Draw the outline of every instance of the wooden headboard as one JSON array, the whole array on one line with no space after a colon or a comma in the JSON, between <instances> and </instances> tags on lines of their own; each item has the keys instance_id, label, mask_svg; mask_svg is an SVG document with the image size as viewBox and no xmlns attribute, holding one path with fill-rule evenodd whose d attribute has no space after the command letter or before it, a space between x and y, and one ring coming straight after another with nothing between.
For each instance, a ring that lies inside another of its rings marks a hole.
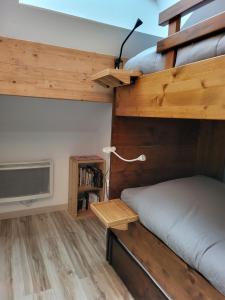
<instances>
[{"instance_id":1,"label":"wooden headboard","mask_svg":"<svg viewBox=\"0 0 225 300\"><path fill-rule=\"evenodd\" d=\"M116 146L118 153L127 158L131 158L136 157L141 154L145 154L147 158L146 162L126 163L111 155L110 194L110 198L119 197L121 192L124 188L143 186L157 183L158 182L181 177L190 176L195 173L195 166L199 127L199 121L176 119L164 119L121 117L114 117L113 121L112 136L112 145Z\"/></svg>"},{"instance_id":2,"label":"wooden headboard","mask_svg":"<svg viewBox=\"0 0 225 300\"><path fill-rule=\"evenodd\" d=\"M146 162L126 163L111 155L110 190L110 198L120 197L121 191L126 188L149 185L172 179L200 174L212 177L220 180L224 180L225 158L225 121L168 119L150 118L114 117L112 136L112 145L116 146L118 153L128 158L136 157L141 154L145 154L147 158Z\"/></svg>"}]
</instances>

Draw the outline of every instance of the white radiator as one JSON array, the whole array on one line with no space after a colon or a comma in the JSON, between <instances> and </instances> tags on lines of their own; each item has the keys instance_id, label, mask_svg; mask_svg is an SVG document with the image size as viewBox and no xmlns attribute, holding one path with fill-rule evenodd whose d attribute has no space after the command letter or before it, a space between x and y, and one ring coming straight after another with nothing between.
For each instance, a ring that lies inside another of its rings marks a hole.
<instances>
[{"instance_id":1,"label":"white radiator","mask_svg":"<svg viewBox=\"0 0 225 300\"><path fill-rule=\"evenodd\" d=\"M20 201L33 200L51 197L53 193L53 164L51 160L46 160L44 161L33 162L7 163L0 163L0 203Z\"/></svg>"}]
</instances>

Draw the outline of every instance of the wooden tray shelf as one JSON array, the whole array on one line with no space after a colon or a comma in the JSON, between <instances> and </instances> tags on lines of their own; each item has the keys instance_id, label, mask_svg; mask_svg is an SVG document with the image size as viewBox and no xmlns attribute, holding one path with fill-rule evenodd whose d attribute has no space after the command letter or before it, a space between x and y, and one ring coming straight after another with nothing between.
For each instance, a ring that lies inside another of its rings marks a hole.
<instances>
[{"instance_id":1,"label":"wooden tray shelf","mask_svg":"<svg viewBox=\"0 0 225 300\"><path fill-rule=\"evenodd\" d=\"M138 220L138 215L122 201L119 199L114 199L112 200L95 203L91 203L90 207L93 212L107 228L112 228L120 230L127 230L128 228L128 224L134 222Z\"/></svg>"},{"instance_id":2,"label":"wooden tray shelf","mask_svg":"<svg viewBox=\"0 0 225 300\"><path fill-rule=\"evenodd\" d=\"M117 87L131 84L133 79L134 79L142 75L143 74L139 71L135 70L112 69L106 69L102 71L95 74L91 77L91 80L96 82L104 87L110 87L114 88Z\"/></svg>"}]
</instances>

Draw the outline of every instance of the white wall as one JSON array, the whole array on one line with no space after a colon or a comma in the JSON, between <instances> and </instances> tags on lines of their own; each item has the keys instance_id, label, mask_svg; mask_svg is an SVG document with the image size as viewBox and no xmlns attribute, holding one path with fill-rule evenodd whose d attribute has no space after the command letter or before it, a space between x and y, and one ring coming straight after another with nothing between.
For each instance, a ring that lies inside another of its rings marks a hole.
<instances>
[{"instance_id":1,"label":"white wall","mask_svg":"<svg viewBox=\"0 0 225 300\"><path fill-rule=\"evenodd\" d=\"M34 160L53 158L55 165L55 191L52 199L36 202L33 206L47 206L67 202L68 186L68 159L71 154L101 154L101 147L110 144L111 126L111 105L93 103L50 100L42 100L27 98L0 96L0 161L5 162L9 161ZM55 45L107 54L118 55L120 44L129 31L120 28L84 20L74 17L22 5L16 0L0 0L0 36L4 36ZM156 43L157 37L152 36L137 32L129 41L124 50L124 56L130 57ZM25 208L18 205L0 206L0 212Z\"/></svg>"},{"instance_id":2,"label":"white wall","mask_svg":"<svg viewBox=\"0 0 225 300\"><path fill-rule=\"evenodd\" d=\"M62 204L67 202L68 190L68 160L70 155L95 154L103 155L101 150L103 146L109 145L110 141L111 109L111 104L51 100L43 100L31 98L4 96L0 96L0 162L32 161L51 158L54 162L54 196L53 198L35 202L31 207L36 207ZM0 213L17 209L25 209L25 207L19 204L11 205L0 205Z\"/></svg>"},{"instance_id":3,"label":"white wall","mask_svg":"<svg viewBox=\"0 0 225 300\"><path fill-rule=\"evenodd\" d=\"M25 4L37 6L43 8L68 14L90 20L127 29L132 28L138 18L143 19L143 24L137 30L137 31L149 34L160 35L160 31L161 29L158 25L158 16L159 8L155 0L115 0L111 1L91 0L62 0L64 1L58 0L20 0L20 2Z\"/></svg>"},{"instance_id":4,"label":"white wall","mask_svg":"<svg viewBox=\"0 0 225 300\"><path fill-rule=\"evenodd\" d=\"M82 19L67 15L20 4L18 0L0 0L0 35L10 37L38 42L71 48L113 55L118 55L121 43L127 35L129 31L125 29ZM128 41L124 49L123 56L131 57L143 50L152 46L158 41L159 37L138 32L136 32Z\"/></svg>"}]
</instances>

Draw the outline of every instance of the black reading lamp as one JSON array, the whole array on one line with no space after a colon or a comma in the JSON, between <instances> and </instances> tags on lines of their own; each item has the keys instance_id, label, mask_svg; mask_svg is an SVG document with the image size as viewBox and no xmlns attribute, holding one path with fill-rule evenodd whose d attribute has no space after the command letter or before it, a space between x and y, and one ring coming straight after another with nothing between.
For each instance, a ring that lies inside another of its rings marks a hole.
<instances>
[{"instance_id":1,"label":"black reading lamp","mask_svg":"<svg viewBox=\"0 0 225 300\"><path fill-rule=\"evenodd\" d=\"M121 58L124 45L129 38L135 30L137 28L143 24L142 20L141 20L138 18L136 22L136 23L131 31L126 38L122 44L120 49L120 53L119 57L115 59L115 69L119 69L120 67L121 62L122 62Z\"/></svg>"}]
</instances>

